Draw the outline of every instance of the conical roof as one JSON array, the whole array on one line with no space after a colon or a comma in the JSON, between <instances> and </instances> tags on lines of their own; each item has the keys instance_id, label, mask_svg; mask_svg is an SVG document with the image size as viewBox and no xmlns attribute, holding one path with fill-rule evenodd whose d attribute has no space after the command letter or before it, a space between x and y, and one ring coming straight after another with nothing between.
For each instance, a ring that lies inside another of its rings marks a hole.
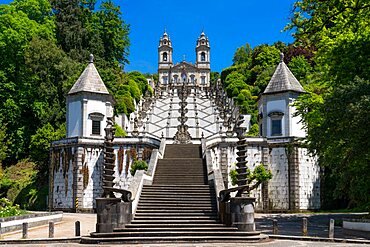
<instances>
[{"instance_id":1,"label":"conical roof","mask_svg":"<svg viewBox=\"0 0 370 247\"><path fill-rule=\"evenodd\" d=\"M269 94L288 91L292 91L301 93L305 92L305 91L299 82L292 73L284 62L283 60L284 56L282 52L281 54L281 60L274 73L268 85L263 93L264 94Z\"/></svg>"},{"instance_id":2,"label":"conical roof","mask_svg":"<svg viewBox=\"0 0 370 247\"><path fill-rule=\"evenodd\" d=\"M90 55L90 61L88 65L78 79L71 89L68 94L75 94L81 92L87 92L103 94L109 94L109 93L96 68L93 62L93 55Z\"/></svg>"}]
</instances>

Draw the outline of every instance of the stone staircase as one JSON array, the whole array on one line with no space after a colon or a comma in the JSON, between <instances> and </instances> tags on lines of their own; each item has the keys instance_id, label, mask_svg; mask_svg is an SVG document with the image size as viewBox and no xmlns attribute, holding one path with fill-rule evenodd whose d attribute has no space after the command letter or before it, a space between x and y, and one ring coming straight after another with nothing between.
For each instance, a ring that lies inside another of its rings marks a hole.
<instances>
[{"instance_id":1,"label":"stone staircase","mask_svg":"<svg viewBox=\"0 0 370 247\"><path fill-rule=\"evenodd\" d=\"M217 203L214 188L208 184L205 164L201 156L200 145L196 145L188 144L184 145L178 144L166 145L164 158L158 162L154 179L153 184L144 186L142 191L137 209L133 221L124 228L114 229L114 233L92 233L90 238L82 238L83 243L148 243L175 242L185 242L260 241L261 237L255 233L241 232L234 227L227 227L220 223L217 210Z\"/></svg>"}]
</instances>

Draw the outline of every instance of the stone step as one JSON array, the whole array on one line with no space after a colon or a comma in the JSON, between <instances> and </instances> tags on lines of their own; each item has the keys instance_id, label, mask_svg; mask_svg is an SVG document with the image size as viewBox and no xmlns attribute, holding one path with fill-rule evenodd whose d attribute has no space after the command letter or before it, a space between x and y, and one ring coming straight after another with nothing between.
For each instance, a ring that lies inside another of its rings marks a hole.
<instances>
[{"instance_id":1,"label":"stone step","mask_svg":"<svg viewBox=\"0 0 370 247\"><path fill-rule=\"evenodd\" d=\"M163 178L154 178L153 183L156 184L161 184L161 182L163 182L162 184L171 184L173 181L173 184L205 184L205 179L190 179L192 178L185 179L185 178L181 180L177 179L168 179L161 177ZM194 183L191 183L192 182Z\"/></svg>"},{"instance_id":2,"label":"stone step","mask_svg":"<svg viewBox=\"0 0 370 247\"><path fill-rule=\"evenodd\" d=\"M161 184L160 182L164 181L163 182L165 183L161 183L164 184L171 185L171 183L172 181L177 182L173 184L182 185L187 185L187 184L191 185L193 183L187 183L189 182L194 181L193 185L201 185L206 184L205 178L203 179L195 179L187 178L189 179L184 179L180 181L177 179L168 179L164 178L156 179L154 176L153 184ZM183 182L181 181L187 182L183 184L181 182ZM154 182L155 181L157 182Z\"/></svg>"},{"instance_id":3,"label":"stone step","mask_svg":"<svg viewBox=\"0 0 370 247\"><path fill-rule=\"evenodd\" d=\"M136 212L135 215L135 217L140 216L177 216L181 214L183 216L213 216L217 217L218 216L217 212L208 212L210 213L204 212L191 212L173 213L169 212L159 213L152 213L154 212L148 213Z\"/></svg>"},{"instance_id":4,"label":"stone step","mask_svg":"<svg viewBox=\"0 0 370 247\"><path fill-rule=\"evenodd\" d=\"M205 209L183 209L176 208L164 209L156 209L150 208L152 209L138 209L137 208L136 213L157 213L164 214L162 213L171 214L177 214L182 215L188 213L214 213L217 211L213 208Z\"/></svg>"},{"instance_id":5,"label":"stone step","mask_svg":"<svg viewBox=\"0 0 370 247\"><path fill-rule=\"evenodd\" d=\"M158 224L143 223L145 224L128 224L124 227L127 229L139 229L137 228L149 229L149 230L153 228L183 228L190 229L194 227L199 228L212 228L225 227L223 224L219 223L199 223L195 226L191 224L177 223L165 223L160 225Z\"/></svg>"},{"instance_id":6,"label":"stone step","mask_svg":"<svg viewBox=\"0 0 370 247\"><path fill-rule=\"evenodd\" d=\"M154 180L152 180L157 182L153 184L160 184L159 181L164 181L166 185L169 182L173 182L171 181L178 182L175 184L181 184L182 181L187 182L195 181L194 182L194 184L205 184L205 182L206 182L204 177L197 177L193 178L189 177L179 178L175 178L171 176L167 176L169 177L154 177Z\"/></svg>"},{"instance_id":7,"label":"stone step","mask_svg":"<svg viewBox=\"0 0 370 247\"><path fill-rule=\"evenodd\" d=\"M172 219L152 220L138 220L134 219L131 223L132 225L139 224L160 224L158 225L167 224L191 224L195 226L195 225L200 224L204 224L204 223L208 224L219 223L219 220L213 219L198 219L200 220L194 219L176 219L170 220Z\"/></svg>"},{"instance_id":8,"label":"stone step","mask_svg":"<svg viewBox=\"0 0 370 247\"><path fill-rule=\"evenodd\" d=\"M211 193L212 190L208 189L201 189L197 190L191 189L170 189L166 188L160 189L152 189L144 188L142 191L142 193L148 193L146 194L154 193L169 194L169 193L190 194L207 194Z\"/></svg>"},{"instance_id":9,"label":"stone step","mask_svg":"<svg viewBox=\"0 0 370 247\"><path fill-rule=\"evenodd\" d=\"M101 234L103 233L92 233L91 236L99 238L110 237L114 238L119 237L139 237L160 236L167 236L165 237L174 236L217 236L221 235L225 236L252 236L256 234L255 232L249 233L249 232L227 231L220 231L222 232L205 229L196 231L191 230L187 231L152 231L138 232L139 231L130 232L122 231L110 233Z\"/></svg>"},{"instance_id":10,"label":"stone step","mask_svg":"<svg viewBox=\"0 0 370 247\"><path fill-rule=\"evenodd\" d=\"M197 227L199 226L193 227L189 226L177 227L156 227L157 225L152 226L154 227L145 227L137 228L135 224L135 228L118 228L114 229L114 232L144 232L151 231L149 232L166 231L190 231L188 230L195 231L235 231L238 229L235 227L229 227L221 226L209 225L202 227Z\"/></svg>"},{"instance_id":11,"label":"stone step","mask_svg":"<svg viewBox=\"0 0 370 247\"><path fill-rule=\"evenodd\" d=\"M170 168L165 168L161 167L163 168L158 168L155 173L155 175L161 174L164 173L177 175L184 174L193 174L204 175L205 173L205 169L201 168L186 168L177 169L172 167Z\"/></svg>"},{"instance_id":12,"label":"stone step","mask_svg":"<svg viewBox=\"0 0 370 247\"><path fill-rule=\"evenodd\" d=\"M215 193L208 192L200 193L195 193L190 192L188 193L181 192L175 193L177 192L172 193L160 192L157 193L153 192L142 192L141 196L148 198L148 197L159 198L170 198L174 197L179 198L190 198L194 197L201 198L216 198Z\"/></svg>"},{"instance_id":13,"label":"stone step","mask_svg":"<svg viewBox=\"0 0 370 247\"><path fill-rule=\"evenodd\" d=\"M260 241L264 239L268 239L267 235L257 233L253 235L243 234L245 232L239 232L239 235L228 235L222 231L221 233L213 236L204 235L194 236L190 235L184 236L161 236L127 237L109 237L100 232L101 237L96 236L92 237L81 237L81 243L84 244L129 244L152 243L207 243L211 242L226 243L235 242L237 243L241 241L245 243L250 242L256 242Z\"/></svg>"},{"instance_id":14,"label":"stone step","mask_svg":"<svg viewBox=\"0 0 370 247\"><path fill-rule=\"evenodd\" d=\"M176 175L191 174L201 175L205 175L203 169L196 170L187 168L185 168L182 170L174 168L168 169L165 168L161 169L157 169L155 173L155 175L170 174Z\"/></svg>"},{"instance_id":15,"label":"stone step","mask_svg":"<svg viewBox=\"0 0 370 247\"><path fill-rule=\"evenodd\" d=\"M158 162L158 163L167 162L171 162L171 161L175 164L177 164L182 163L180 164L187 163L191 163L195 161L200 161L202 163L203 163L202 160L203 161L202 157L195 157L197 158L191 157L183 157L178 156L170 158L168 157L164 157L163 159L159 159Z\"/></svg>"},{"instance_id":16,"label":"stone step","mask_svg":"<svg viewBox=\"0 0 370 247\"><path fill-rule=\"evenodd\" d=\"M163 219L170 220L176 220L180 221L187 220L218 220L218 217L216 216L189 216L177 215L179 216L168 215L162 214L164 215L152 216L139 216L135 215L135 220L143 220L152 221L156 220L159 221L163 221Z\"/></svg>"},{"instance_id":17,"label":"stone step","mask_svg":"<svg viewBox=\"0 0 370 247\"><path fill-rule=\"evenodd\" d=\"M178 163L173 162L163 163L165 162L160 162L158 163L156 168L157 170L162 169L174 169L183 170L192 169L196 169L200 170L205 169L204 165L202 161L198 162L190 162L188 163L179 161Z\"/></svg>"},{"instance_id":18,"label":"stone step","mask_svg":"<svg viewBox=\"0 0 370 247\"><path fill-rule=\"evenodd\" d=\"M149 207L171 207L175 208L180 207L216 207L216 202L205 202L195 203L177 202L159 202L151 203L139 202L138 207L138 208Z\"/></svg>"},{"instance_id":19,"label":"stone step","mask_svg":"<svg viewBox=\"0 0 370 247\"><path fill-rule=\"evenodd\" d=\"M209 205L188 205L182 204L184 205L162 205L160 206L162 210L170 210L174 209L174 210L178 209L185 210L205 210L205 209L209 210L213 210L215 206ZM154 206L148 205L138 205L137 209L152 209L153 207Z\"/></svg>"},{"instance_id":20,"label":"stone step","mask_svg":"<svg viewBox=\"0 0 370 247\"><path fill-rule=\"evenodd\" d=\"M150 190L144 189L141 193L141 195L150 196L152 195L155 196L157 195L162 196L162 195L167 196L174 195L185 196L189 195L190 196L197 196L195 195L202 196L206 196L215 195L215 193L211 191L203 190L199 191L189 190L169 190L165 189L161 190Z\"/></svg>"},{"instance_id":21,"label":"stone step","mask_svg":"<svg viewBox=\"0 0 370 247\"><path fill-rule=\"evenodd\" d=\"M214 202L218 201L216 199L209 196L207 197L199 197L193 198L195 197L190 197L184 198L184 197L180 195L181 196L161 197L140 197L140 202L150 203L163 202L175 202L173 201L180 202L187 202L191 203L196 202L210 202L210 201Z\"/></svg>"},{"instance_id":22,"label":"stone step","mask_svg":"<svg viewBox=\"0 0 370 247\"><path fill-rule=\"evenodd\" d=\"M175 185L174 186L170 185L144 185L143 188L164 188L169 189L167 188L174 189L196 189L194 190L203 189L208 189L211 187L208 185L189 185L185 186Z\"/></svg>"},{"instance_id":23,"label":"stone step","mask_svg":"<svg viewBox=\"0 0 370 247\"><path fill-rule=\"evenodd\" d=\"M178 180L179 179L185 179L185 180L190 178L191 179L204 179L205 177L205 175L201 174L193 173L195 174L177 174L179 173L173 174L164 174L160 173L162 174L157 174L153 177L156 178L165 178Z\"/></svg>"}]
</instances>

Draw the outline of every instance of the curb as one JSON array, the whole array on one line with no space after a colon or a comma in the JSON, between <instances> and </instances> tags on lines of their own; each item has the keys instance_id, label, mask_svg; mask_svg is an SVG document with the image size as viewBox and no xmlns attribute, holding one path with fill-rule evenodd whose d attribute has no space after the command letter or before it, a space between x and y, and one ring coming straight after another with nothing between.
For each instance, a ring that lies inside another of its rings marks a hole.
<instances>
[{"instance_id":1,"label":"curb","mask_svg":"<svg viewBox=\"0 0 370 247\"><path fill-rule=\"evenodd\" d=\"M56 213L38 214L32 214L24 216L11 217L2 219L6 219L2 222L0 222L0 234L5 234L9 232L20 230L22 229L22 224L25 223L29 223L28 228L36 227L47 224L51 221L52 222L58 222L62 221L63 216L63 212L54 212Z\"/></svg>"},{"instance_id":2,"label":"curb","mask_svg":"<svg viewBox=\"0 0 370 247\"><path fill-rule=\"evenodd\" d=\"M334 239L319 237L300 236L280 235L268 235L270 239L282 239L291 240L308 241L327 242L349 243L360 244L370 244L370 240L352 239L332 238Z\"/></svg>"},{"instance_id":3,"label":"curb","mask_svg":"<svg viewBox=\"0 0 370 247\"><path fill-rule=\"evenodd\" d=\"M0 245L3 244L39 244L58 243L80 243L81 239L80 235L79 237L61 238L45 238L25 239L14 239L0 240Z\"/></svg>"}]
</instances>

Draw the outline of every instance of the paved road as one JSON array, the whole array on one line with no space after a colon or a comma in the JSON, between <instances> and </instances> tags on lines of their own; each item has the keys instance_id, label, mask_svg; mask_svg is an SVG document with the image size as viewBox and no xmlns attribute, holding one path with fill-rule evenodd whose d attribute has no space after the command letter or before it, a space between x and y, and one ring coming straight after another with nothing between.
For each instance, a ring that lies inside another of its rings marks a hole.
<instances>
[{"instance_id":1,"label":"paved road","mask_svg":"<svg viewBox=\"0 0 370 247\"><path fill-rule=\"evenodd\" d=\"M63 218L61 222L55 223L55 227L54 234L55 238L70 237L75 237L75 222L80 220L81 228L81 235L89 235L90 233L95 231L96 219L96 214L83 214L67 213L63 213ZM44 225L38 227L30 228L28 232L28 239L39 238L48 238L48 225ZM17 231L15 232L7 233L2 235L3 239L22 239L22 231Z\"/></svg>"},{"instance_id":2,"label":"paved road","mask_svg":"<svg viewBox=\"0 0 370 247\"><path fill-rule=\"evenodd\" d=\"M317 237L321 237L328 238L328 227L330 219L333 219L337 221L341 220L345 218L351 218L360 214L345 214L341 213L337 214L319 214L257 214L255 219L256 223L256 228L264 233L268 234L272 234L272 220L277 218L279 231L278 233L279 235L302 236L302 220L305 216L308 220L308 236ZM339 226L335 226L334 238L355 239L361 239L370 240L370 232L350 231L346 230Z\"/></svg>"},{"instance_id":3,"label":"paved road","mask_svg":"<svg viewBox=\"0 0 370 247\"><path fill-rule=\"evenodd\" d=\"M121 246L146 247L241 247L254 246L265 247L269 246L280 247L355 247L370 246L370 245L358 244L339 243L317 242L304 241L282 240L272 240L262 243L232 243L228 244L224 243L216 243L194 244L155 244L135 245L129 244L131 245L118 245ZM36 245L32 245L26 244L28 245L7 245L5 246L13 247L17 246L18 247L83 247L94 247L97 245L90 245L68 244L55 244L39 245L41 244ZM113 245L103 245L106 246L115 246Z\"/></svg>"},{"instance_id":4,"label":"paved road","mask_svg":"<svg viewBox=\"0 0 370 247\"><path fill-rule=\"evenodd\" d=\"M270 234L272 230L272 219L277 219L279 227L279 234L286 235L301 236L301 225L303 216L308 218L308 235L312 236L327 237L327 226L330 218L338 219L347 218L354 214L256 214L256 225L257 229L265 233ZM165 244L127 245L120 245L123 246L164 247L173 247L177 246L184 247L210 247L223 246L228 247L251 246L275 246L279 247L296 246L312 247L317 246L333 247L340 246L351 246L355 247L362 246L370 246L368 245L342 243L320 242L296 241L292 240L269 240L268 242L260 243L237 243L227 244L223 243L219 244L215 243L201 244ZM88 235L95 230L96 218L96 214L82 214L64 213L62 222L55 225L55 238L70 237L74 237L75 231L74 224L77 220L81 222L81 235ZM29 230L29 238L48 238L48 225L44 226L37 227ZM336 227L335 238L342 238L370 239L370 234L364 232L361 236L345 233L341 227ZM55 244L39 245L41 244L29 245L6 245L9 246L18 246L31 247L42 246L49 247L84 246L88 247L94 245L64 244ZM20 239L22 234L20 230L19 232L8 233L3 235L3 239Z\"/></svg>"}]
</instances>

